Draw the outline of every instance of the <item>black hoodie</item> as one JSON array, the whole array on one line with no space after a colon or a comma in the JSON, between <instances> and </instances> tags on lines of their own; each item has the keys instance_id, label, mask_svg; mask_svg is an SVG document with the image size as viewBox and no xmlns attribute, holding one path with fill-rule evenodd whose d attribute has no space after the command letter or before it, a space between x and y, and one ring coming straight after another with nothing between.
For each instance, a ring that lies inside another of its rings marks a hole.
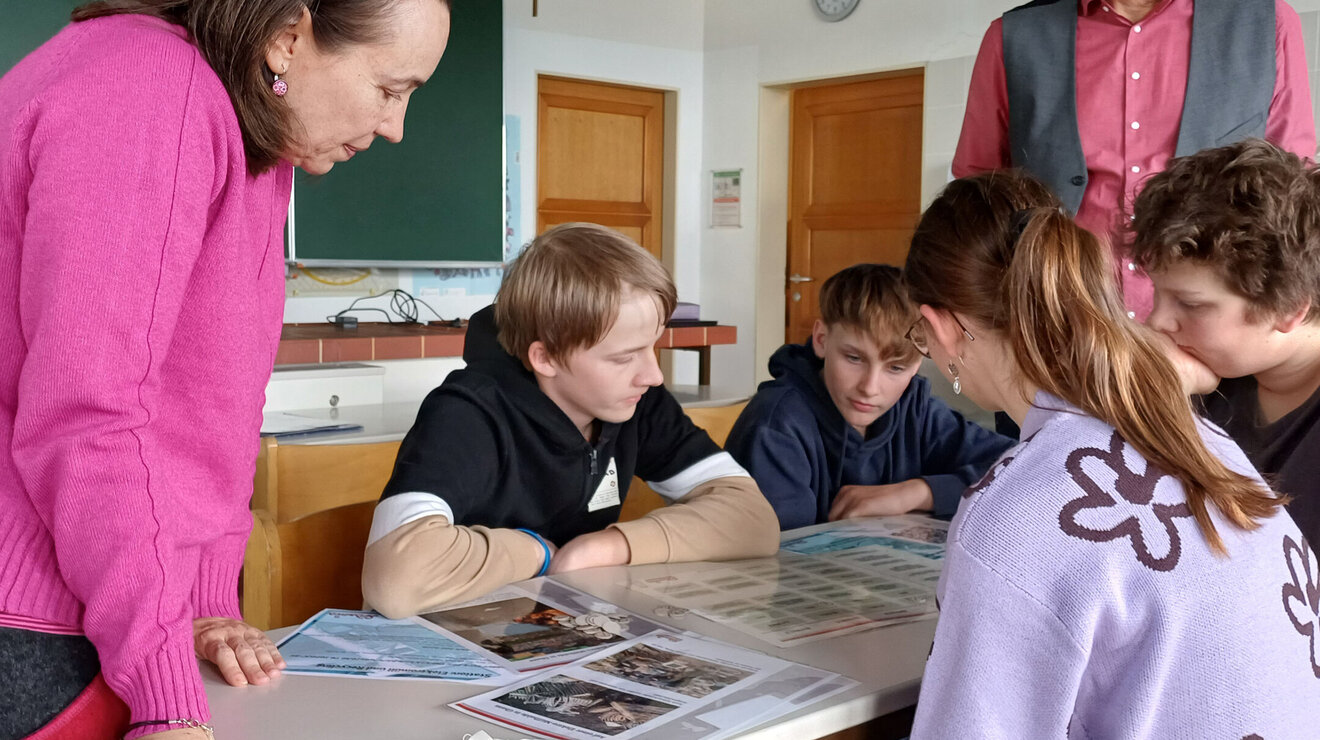
<instances>
[{"instance_id":1,"label":"black hoodie","mask_svg":"<svg viewBox=\"0 0 1320 740\"><path fill-rule=\"evenodd\" d=\"M453 372L424 400L414 425L402 442L392 475L381 498L417 491L436 495L451 509L453 525L532 529L558 546L583 533L598 531L619 520L619 504L588 511L588 504L614 462L622 503L634 474L649 482L670 480L695 464L722 452L706 433L689 420L671 394L662 385L645 392L632 418L622 423L600 422L599 436L593 447L566 414L538 388L533 374L498 344L493 307L488 307L471 316L463 354L467 367Z\"/></svg>"}]
</instances>

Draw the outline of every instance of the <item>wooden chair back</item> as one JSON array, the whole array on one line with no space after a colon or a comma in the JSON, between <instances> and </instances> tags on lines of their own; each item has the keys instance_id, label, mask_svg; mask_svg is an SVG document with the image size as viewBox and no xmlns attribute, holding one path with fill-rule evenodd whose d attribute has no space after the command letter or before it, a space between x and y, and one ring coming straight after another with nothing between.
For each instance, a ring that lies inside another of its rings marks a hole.
<instances>
[{"instance_id":1,"label":"wooden chair back","mask_svg":"<svg viewBox=\"0 0 1320 740\"><path fill-rule=\"evenodd\" d=\"M699 427L703 428L717 444L723 447L728 435L747 402L744 401L736 404L712 407L695 407L683 409L688 417ZM619 521L629 521L640 517L653 510L665 506L667 502L639 478L634 478L622 507Z\"/></svg>"},{"instance_id":2,"label":"wooden chair back","mask_svg":"<svg viewBox=\"0 0 1320 740\"><path fill-rule=\"evenodd\" d=\"M273 438L262 438L252 502L254 529L247 548L243 573L243 610L245 621L264 630L299 623L323 608L360 609L363 602L360 586L363 555L376 502L392 471L400 442L334 445L281 445Z\"/></svg>"},{"instance_id":3,"label":"wooden chair back","mask_svg":"<svg viewBox=\"0 0 1320 740\"><path fill-rule=\"evenodd\" d=\"M685 413L697 426L703 428L719 446L723 447L734 424L747 404L747 400L738 403L722 406L684 408Z\"/></svg>"}]
</instances>

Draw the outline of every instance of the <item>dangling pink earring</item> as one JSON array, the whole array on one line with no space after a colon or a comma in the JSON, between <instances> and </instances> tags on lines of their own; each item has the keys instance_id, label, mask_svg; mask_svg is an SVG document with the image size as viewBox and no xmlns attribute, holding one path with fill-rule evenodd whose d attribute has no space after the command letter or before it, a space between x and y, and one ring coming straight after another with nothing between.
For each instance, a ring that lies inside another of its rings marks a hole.
<instances>
[{"instance_id":1,"label":"dangling pink earring","mask_svg":"<svg viewBox=\"0 0 1320 740\"><path fill-rule=\"evenodd\" d=\"M275 74L273 83L272 84L272 89L275 95L279 97L284 97L288 90L288 86L286 82L280 78L280 74Z\"/></svg>"}]
</instances>

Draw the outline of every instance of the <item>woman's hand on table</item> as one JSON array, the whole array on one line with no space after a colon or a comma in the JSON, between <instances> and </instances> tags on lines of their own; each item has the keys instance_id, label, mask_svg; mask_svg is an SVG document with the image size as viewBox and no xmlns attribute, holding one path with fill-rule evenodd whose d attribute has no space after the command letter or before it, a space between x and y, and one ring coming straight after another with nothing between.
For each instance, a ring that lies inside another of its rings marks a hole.
<instances>
[{"instance_id":1,"label":"woman's hand on table","mask_svg":"<svg viewBox=\"0 0 1320 740\"><path fill-rule=\"evenodd\" d=\"M287 665L272 641L260 630L241 621L222 617L206 617L194 620L194 645L198 656L215 664L228 684L236 686L251 684L258 685L267 683ZM158 733L163 738L170 733Z\"/></svg>"},{"instance_id":2,"label":"woman's hand on table","mask_svg":"<svg viewBox=\"0 0 1320 740\"><path fill-rule=\"evenodd\" d=\"M883 485L853 485L843 486L835 497L828 516L829 521L863 517L900 515L914 510L930 511L933 506L933 494L928 484L922 478L914 478L903 482Z\"/></svg>"}]
</instances>

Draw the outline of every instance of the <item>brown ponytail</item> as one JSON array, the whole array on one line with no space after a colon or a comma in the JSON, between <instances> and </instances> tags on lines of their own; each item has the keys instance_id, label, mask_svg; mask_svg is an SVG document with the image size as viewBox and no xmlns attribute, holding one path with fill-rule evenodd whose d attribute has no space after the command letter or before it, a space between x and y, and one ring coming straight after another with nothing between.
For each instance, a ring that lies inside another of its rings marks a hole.
<instances>
[{"instance_id":1,"label":"brown ponytail","mask_svg":"<svg viewBox=\"0 0 1320 740\"><path fill-rule=\"evenodd\" d=\"M1145 330L1128 320L1117 292L1111 258L1102 243L1060 211L1058 200L1041 183L1019 172L998 172L953 181L924 214L914 236L904 272L913 301L962 313L1006 337L1023 379L1109 424L1152 464L1181 481L1200 529L1215 551L1226 551L1209 515L1207 499L1234 525L1250 531L1283 503L1253 479L1232 471L1206 447L1197 429L1192 405L1164 351Z\"/></svg>"}]
</instances>

